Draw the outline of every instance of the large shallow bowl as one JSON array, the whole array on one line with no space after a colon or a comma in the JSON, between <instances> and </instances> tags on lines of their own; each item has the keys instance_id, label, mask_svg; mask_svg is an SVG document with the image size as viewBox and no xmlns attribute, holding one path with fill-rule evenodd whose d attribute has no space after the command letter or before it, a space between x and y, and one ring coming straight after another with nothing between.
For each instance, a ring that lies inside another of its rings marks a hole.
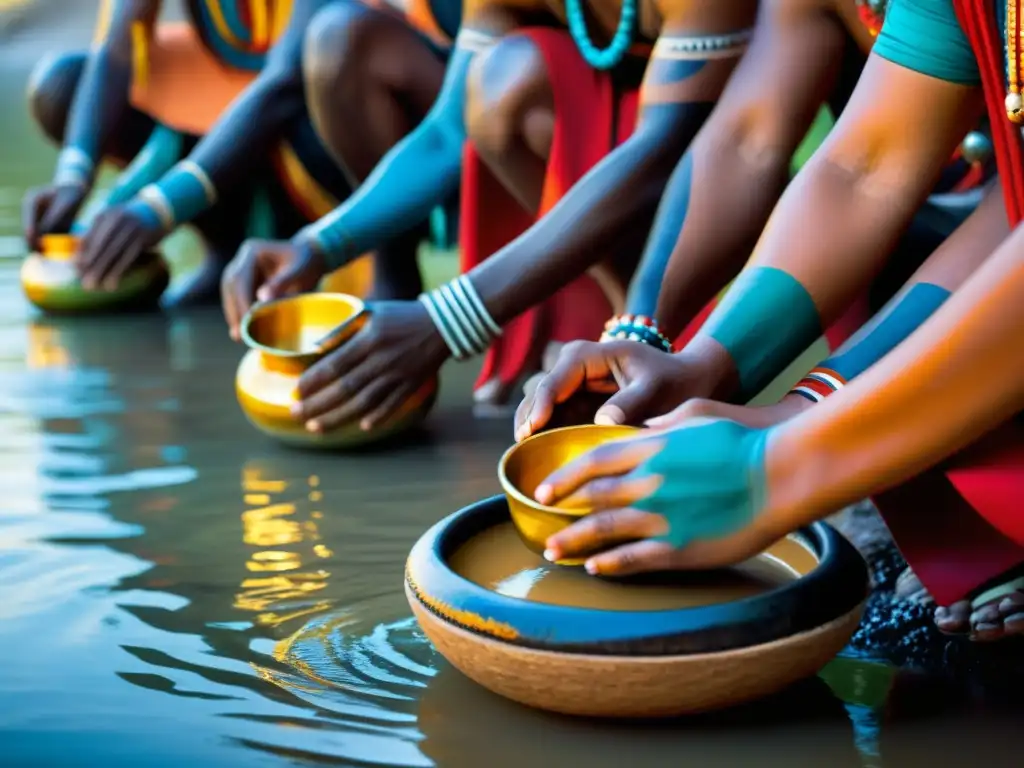
<instances>
[{"instance_id":1,"label":"large shallow bowl","mask_svg":"<svg viewBox=\"0 0 1024 768\"><path fill-rule=\"evenodd\" d=\"M635 436L641 431L635 427L582 424L540 432L510 447L498 462L498 477L507 501L513 522L525 545L534 552L543 553L548 538L594 510L586 507L569 505L549 506L541 504L534 499L534 493L541 482L553 472L603 443ZM567 558L557 562L561 565L578 565L585 561L580 558Z\"/></svg>"},{"instance_id":2,"label":"large shallow bowl","mask_svg":"<svg viewBox=\"0 0 1024 768\"><path fill-rule=\"evenodd\" d=\"M164 261L155 253L148 254L138 266L128 271L114 290L87 290L81 284L73 260L79 245L78 238L68 235L49 235L41 237L41 252L29 254L23 262L20 277L24 294L33 305L44 312L52 314L84 314L155 308L161 296L169 284L170 276Z\"/></svg>"},{"instance_id":3,"label":"large shallow bowl","mask_svg":"<svg viewBox=\"0 0 1024 768\"><path fill-rule=\"evenodd\" d=\"M429 382L407 401L393 419L375 429L366 432L355 422L321 433L311 433L291 413L300 376L330 351L351 338L362 326L368 315L362 300L345 294L310 293L255 305L243 320L241 327L242 336L249 349L239 365L236 375L236 392L239 403L248 420L260 431L286 444L314 448L351 448L382 440L419 424L432 407L437 391L437 379ZM331 333L331 343L320 350L315 344Z\"/></svg>"},{"instance_id":4,"label":"large shallow bowl","mask_svg":"<svg viewBox=\"0 0 1024 768\"><path fill-rule=\"evenodd\" d=\"M722 708L764 697L817 672L843 648L857 627L868 588L867 567L854 548L827 524L818 523L792 535L761 557L780 559L797 577L762 594L710 605L657 610L618 610L560 605L504 595L466 579L451 568L451 557L473 537L510 521L506 501L498 495L461 510L432 527L415 545L407 562L405 590L415 617L438 651L469 678L500 695L534 707L574 715L633 718L677 715Z\"/></svg>"}]
</instances>

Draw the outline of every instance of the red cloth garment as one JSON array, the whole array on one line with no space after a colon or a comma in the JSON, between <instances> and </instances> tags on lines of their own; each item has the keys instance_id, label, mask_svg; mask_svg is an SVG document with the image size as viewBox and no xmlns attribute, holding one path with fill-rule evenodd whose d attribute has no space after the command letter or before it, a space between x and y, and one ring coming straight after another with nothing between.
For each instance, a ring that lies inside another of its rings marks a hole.
<instances>
[{"instance_id":1,"label":"red cloth garment","mask_svg":"<svg viewBox=\"0 0 1024 768\"><path fill-rule=\"evenodd\" d=\"M463 158L460 234L461 270L467 272L526 230L536 221L552 209L576 182L613 149L631 135L635 126L639 94L637 89L617 93L608 74L593 69L582 58L568 31L549 28L529 28L516 33L530 38L544 56L554 97L555 127L538 216L527 214L486 168L468 141ZM507 386L526 373L539 338L555 341L597 339L614 310L608 296L590 275L583 275L559 291L551 299L527 310L504 326L503 335L491 345L476 386L497 376Z\"/></svg>"}]
</instances>

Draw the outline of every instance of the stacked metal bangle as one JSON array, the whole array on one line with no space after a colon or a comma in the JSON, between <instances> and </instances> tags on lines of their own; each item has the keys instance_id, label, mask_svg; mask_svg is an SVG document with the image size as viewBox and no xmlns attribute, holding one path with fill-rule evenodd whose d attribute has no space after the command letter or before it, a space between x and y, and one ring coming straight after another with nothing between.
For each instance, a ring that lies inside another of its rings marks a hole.
<instances>
[{"instance_id":1,"label":"stacked metal bangle","mask_svg":"<svg viewBox=\"0 0 1024 768\"><path fill-rule=\"evenodd\" d=\"M622 315L613 318L607 322L601 337L601 342L625 339L637 341L669 353L674 351L672 342L658 329L657 322L652 318L640 315Z\"/></svg>"},{"instance_id":2,"label":"stacked metal bangle","mask_svg":"<svg viewBox=\"0 0 1024 768\"><path fill-rule=\"evenodd\" d=\"M820 402L828 396L841 388L846 384L846 380L839 374L831 369L823 367L817 367L810 372L791 389L789 394L797 394L815 403Z\"/></svg>"},{"instance_id":3,"label":"stacked metal bangle","mask_svg":"<svg viewBox=\"0 0 1024 768\"><path fill-rule=\"evenodd\" d=\"M490 315L468 277L463 275L429 293L421 294L418 298L426 309L439 333L455 359L463 360L485 352L493 340L500 336L501 329Z\"/></svg>"}]
</instances>

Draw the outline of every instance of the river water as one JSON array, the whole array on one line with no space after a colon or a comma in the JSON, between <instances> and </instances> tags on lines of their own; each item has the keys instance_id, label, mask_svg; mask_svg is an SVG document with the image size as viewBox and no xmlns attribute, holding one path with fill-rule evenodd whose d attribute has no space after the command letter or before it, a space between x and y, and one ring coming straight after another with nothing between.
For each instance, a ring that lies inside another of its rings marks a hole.
<instances>
[{"instance_id":1,"label":"river water","mask_svg":"<svg viewBox=\"0 0 1024 768\"><path fill-rule=\"evenodd\" d=\"M240 355L215 311L172 317L57 320L40 318L27 307L19 291L19 205L25 188L48 177L55 152L37 137L23 110L23 86L31 65L48 47L83 43L91 22L82 3L57 23L0 42L0 502L0 766L272 766L329 764L359 766L691 766L958 765L1020 765L1020 698L1013 687L994 696L970 676L909 672L865 659L840 660L823 675L765 703L727 714L671 723L615 725L551 717L498 699L464 679L441 660L415 627L402 592L402 569L409 546L433 521L464 504L496 492L495 462L511 437L508 422L474 420L467 405L472 369L446 369L440 402L423 436L391 450L330 457L282 449L252 432L235 404L231 378ZM169 251L187 262L188 240L176 238Z\"/></svg>"}]
</instances>

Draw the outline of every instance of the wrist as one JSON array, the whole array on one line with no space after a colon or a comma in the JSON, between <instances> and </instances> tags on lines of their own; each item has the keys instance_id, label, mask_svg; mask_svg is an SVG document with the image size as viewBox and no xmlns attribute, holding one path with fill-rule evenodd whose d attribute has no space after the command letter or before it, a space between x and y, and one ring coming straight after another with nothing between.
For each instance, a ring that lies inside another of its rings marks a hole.
<instances>
[{"instance_id":1,"label":"wrist","mask_svg":"<svg viewBox=\"0 0 1024 768\"><path fill-rule=\"evenodd\" d=\"M735 366L728 352L715 339L701 333L696 336L681 350L673 355L690 373L688 381L688 397L699 397L726 402L732 402L739 388L739 380Z\"/></svg>"},{"instance_id":2,"label":"wrist","mask_svg":"<svg viewBox=\"0 0 1024 768\"><path fill-rule=\"evenodd\" d=\"M168 232L181 224L189 221L216 205L219 197L215 185L203 169L193 161L185 160L180 162L158 181L145 187L139 192L138 197L148 203L160 219L162 228Z\"/></svg>"},{"instance_id":3,"label":"wrist","mask_svg":"<svg viewBox=\"0 0 1024 768\"><path fill-rule=\"evenodd\" d=\"M439 335L453 357L458 360L465 360L485 352L493 341L501 335L501 330L481 300L475 288L466 275L462 275L449 283L428 293L421 294L418 299L425 308Z\"/></svg>"},{"instance_id":4,"label":"wrist","mask_svg":"<svg viewBox=\"0 0 1024 768\"><path fill-rule=\"evenodd\" d=\"M317 222L302 229L296 234L294 239L303 244L322 259L326 270L333 270L343 266L358 256L354 243L341 223L341 217L335 211Z\"/></svg>"},{"instance_id":5,"label":"wrist","mask_svg":"<svg viewBox=\"0 0 1024 768\"><path fill-rule=\"evenodd\" d=\"M642 315L635 315L626 314L613 317L605 325L600 341L605 342L620 340L629 340L636 341L668 353L675 351L671 340L661 332L655 319Z\"/></svg>"},{"instance_id":6,"label":"wrist","mask_svg":"<svg viewBox=\"0 0 1024 768\"><path fill-rule=\"evenodd\" d=\"M85 151L73 146L67 146L62 149L58 157L53 182L54 186L70 186L79 187L84 191L92 187L95 176L95 162Z\"/></svg>"},{"instance_id":7,"label":"wrist","mask_svg":"<svg viewBox=\"0 0 1024 768\"><path fill-rule=\"evenodd\" d=\"M164 223L160 216L158 211L145 200L137 197L128 203L125 207L126 211L140 220L150 229L164 233L168 231L164 226Z\"/></svg>"}]
</instances>

